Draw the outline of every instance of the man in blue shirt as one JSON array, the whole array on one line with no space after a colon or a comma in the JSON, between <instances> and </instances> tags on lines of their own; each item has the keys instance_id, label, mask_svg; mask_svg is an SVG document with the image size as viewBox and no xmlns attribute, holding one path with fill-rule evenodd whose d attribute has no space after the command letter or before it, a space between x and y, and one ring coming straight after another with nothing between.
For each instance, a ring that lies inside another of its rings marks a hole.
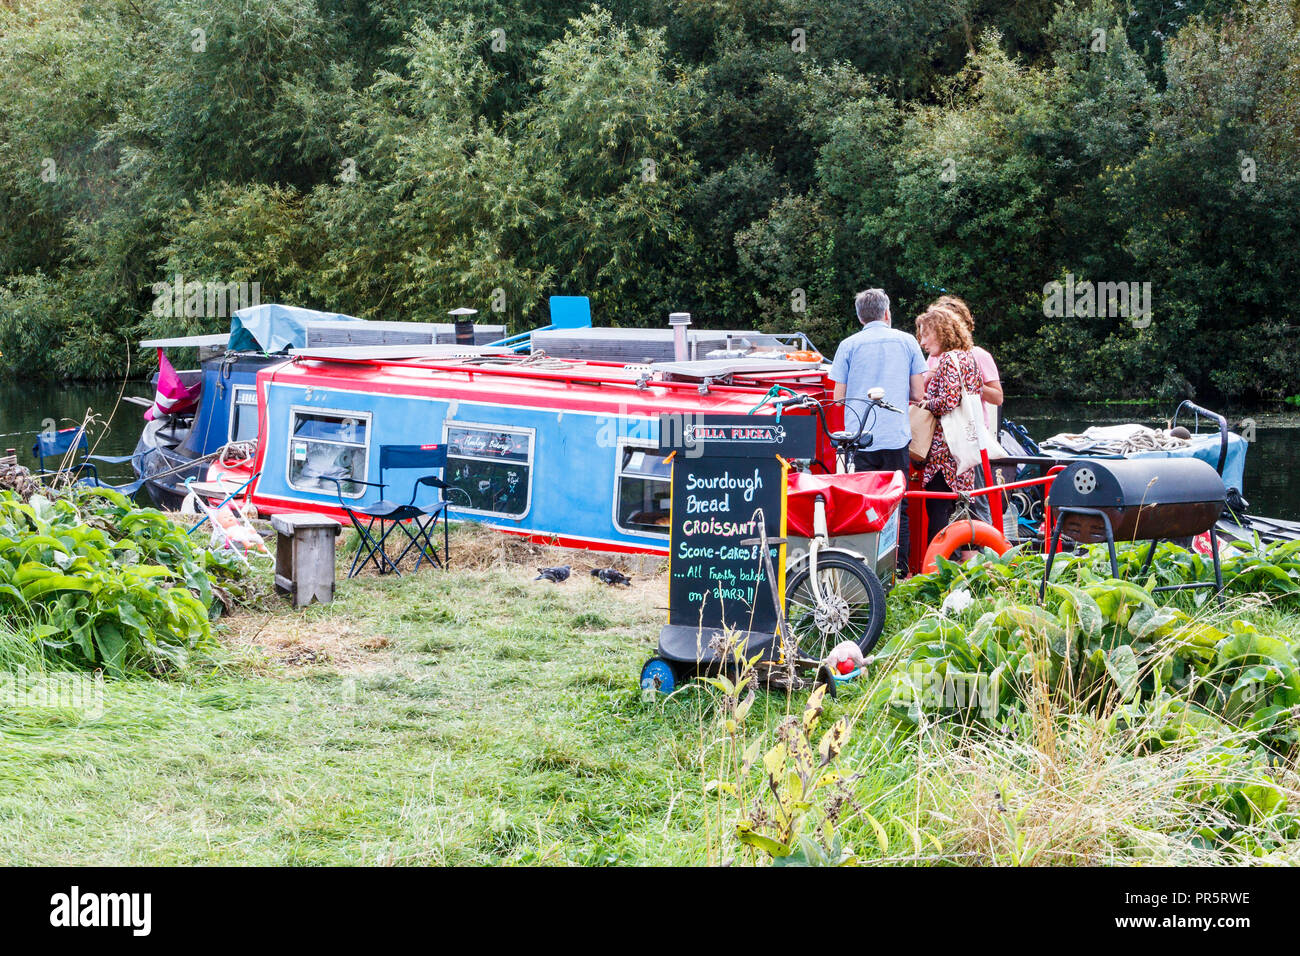
<instances>
[{"instance_id":1,"label":"man in blue shirt","mask_svg":"<svg viewBox=\"0 0 1300 956\"><path fill-rule=\"evenodd\" d=\"M923 397L923 374L926 370L926 363L915 336L892 328L889 297L882 289L868 289L856 295L855 308L862 330L846 338L837 348L830 373L836 400L845 400L845 429L855 432L859 426L860 416L867 409L867 392L874 387L884 388L884 401L900 409ZM877 408L862 436L872 435L870 446L855 456L855 469L859 471L901 471L907 477L911 436L908 415ZM898 562L901 574L906 572L908 529L906 500L900 506Z\"/></svg>"}]
</instances>

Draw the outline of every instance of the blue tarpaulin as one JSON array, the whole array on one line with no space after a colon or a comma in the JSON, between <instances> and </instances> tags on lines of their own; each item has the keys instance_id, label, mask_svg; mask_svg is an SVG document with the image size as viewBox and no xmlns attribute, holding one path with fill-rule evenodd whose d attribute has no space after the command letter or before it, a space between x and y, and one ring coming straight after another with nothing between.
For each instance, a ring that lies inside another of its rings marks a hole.
<instances>
[{"instance_id":1,"label":"blue tarpaulin","mask_svg":"<svg viewBox=\"0 0 1300 956\"><path fill-rule=\"evenodd\" d=\"M1217 432L1207 433L1203 432L1193 437L1186 448L1172 450L1154 451L1132 454L1126 457L1138 458L1195 457L1217 467L1221 448L1221 439ZM1240 434L1229 432L1227 451L1222 477L1225 485L1242 491L1244 487L1244 472L1248 443Z\"/></svg>"},{"instance_id":2,"label":"blue tarpaulin","mask_svg":"<svg viewBox=\"0 0 1300 956\"><path fill-rule=\"evenodd\" d=\"M327 321L359 322L363 320L348 315L277 304L263 304L238 310L232 315L230 335L227 347L230 351L256 351L275 353L290 348L306 348L306 327L312 323Z\"/></svg>"}]
</instances>

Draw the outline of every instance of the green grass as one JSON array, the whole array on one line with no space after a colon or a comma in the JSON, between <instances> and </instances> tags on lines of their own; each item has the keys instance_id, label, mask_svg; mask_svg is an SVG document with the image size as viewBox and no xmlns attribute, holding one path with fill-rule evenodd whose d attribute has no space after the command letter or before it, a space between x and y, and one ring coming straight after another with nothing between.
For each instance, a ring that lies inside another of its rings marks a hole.
<instances>
[{"instance_id":1,"label":"green grass","mask_svg":"<svg viewBox=\"0 0 1300 956\"><path fill-rule=\"evenodd\" d=\"M802 712L807 694L758 693L738 746L724 731L725 700L717 690L696 683L667 699L642 699L636 678L664 620L665 582L639 570L635 589L611 589L581 572L560 586L533 580L535 561L489 560L481 532L457 534L488 568L340 581L334 605L293 611L278 597L229 621L223 629L228 651L220 666L184 679L108 681L101 714L47 706L0 706L0 864L684 864L764 861L735 841L736 806L705 787L713 778L736 781L736 755L752 739L770 748L782 719ZM855 776L837 828L860 859L897 863L1031 863L1242 862L1240 855L1194 847L1177 835L1189 811L1177 787L1198 751L1133 758L1128 742L1081 717L1061 718L1047 740L1033 713L997 732L902 726L866 707L871 686L851 686L826 707L820 727L846 715L854 725L839 764ZM12 671L27 664L20 628L0 629L0 663ZM1300 630L1297 616L1260 610L1260 625L1286 634ZM914 620L920 608L891 606L890 633ZM1288 847L1270 858L1296 862Z\"/></svg>"},{"instance_id":2,"label":"green grass","mask_svg":"<svg viewBox=\"0 0 1300 956\"><path fill-rule=\"evenodd\" d=\"M106 683L103 716L29 709L0 716L0 861L19 864L342 863L486 863L490 862L691 863L705 860L699 754L710 706L706 693L693 690L667 701L642 701L635 684L639 666L652 651L662 613L582 575L560 586L532 581L529 569L514 568L341 581L335 605L296 612L280 607L270 614L270 627L290 623L307 636L347 624L350 634L387 638L387 645L343 666L282 667L246 649L228 666L187 683L138 680Z\"/></svg>"}]
</instances>

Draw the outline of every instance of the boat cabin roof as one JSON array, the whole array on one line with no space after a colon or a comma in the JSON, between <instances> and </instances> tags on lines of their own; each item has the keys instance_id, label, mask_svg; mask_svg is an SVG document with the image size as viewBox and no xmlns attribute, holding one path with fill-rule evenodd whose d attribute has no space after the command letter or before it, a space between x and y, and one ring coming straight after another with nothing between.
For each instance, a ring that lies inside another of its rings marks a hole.
<instances>
[{"instance_id":1,"label":"boat cabin roof","mask_svg":"<svg viewBox=\"0 0 1300 956\"><path fill-rule=\"evenodd\" d=\"M654 364L654 368L674 378L701 380L705 378L717 379L739 376L751 378L777 374L783 375L808 371L821 363L792 362L787 360L744 357L728 359L712 359Z\"/></svg>"},{"instance_id":2,"label":"boat cabin roof","mask_svg":"<svg viewBox=\"0 0 1300 956\"><path fill-rule=\"evenodd\" d=\"M366 363L387 360L416 359L456 359L484 355L510 355L511 351L491 346L410 343L402 344L324 346L289 349L290 354L302 358L329 361Z\"/></svg>"}]
</instances>

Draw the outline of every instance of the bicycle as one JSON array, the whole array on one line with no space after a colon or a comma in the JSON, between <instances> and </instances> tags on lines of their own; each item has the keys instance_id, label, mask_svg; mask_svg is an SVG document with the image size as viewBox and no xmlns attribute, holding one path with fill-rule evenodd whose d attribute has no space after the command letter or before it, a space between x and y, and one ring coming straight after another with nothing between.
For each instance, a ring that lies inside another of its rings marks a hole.
<instances>
[{"instance_id":1,"label":"bicycle","mask_svg":"<svg viewBox=\"0 0 1300 956\"><path fill-rule=\"evenodd\" d=\"M792 559L787 571L785 616L801 653L814 660L824 660L834 646L845 640L853 640L865 655L874 647L884 628L886 609L885 588L877 575L867 564L864 555L853 549L833 544L828 531L825 497L819 494L814 500L813 531L807 552ZM777 408L802 407L815 411L821 429L836 450L836 456L844 472L853 472L855 454L871 445L871 435L862 436L880 409L902 414L901 410L883 401L884 389L875 388L868 392L867 409L859 417L858 431L828 429L825 413L825 405L846 404L848 400L822 403L804 393L771 400Z\"/></svg>"}]
</instances>

